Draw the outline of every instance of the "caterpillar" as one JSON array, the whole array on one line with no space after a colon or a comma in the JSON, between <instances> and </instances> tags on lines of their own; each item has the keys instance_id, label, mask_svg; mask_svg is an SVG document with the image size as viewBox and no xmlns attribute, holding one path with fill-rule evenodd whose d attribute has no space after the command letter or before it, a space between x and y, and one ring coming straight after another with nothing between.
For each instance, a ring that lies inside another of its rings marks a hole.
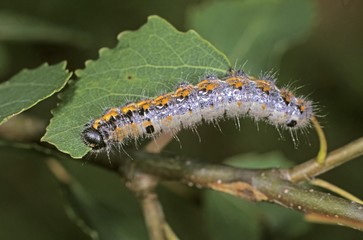
<instances>
[{"instance_id":1,"label":"caterpillar","mask_svg":"<svg viewBox=\"0 0 363 240\"><path fill-rule=\"evenodd\" d=\"M248 75L241 70L231 71L224 77L208 76L195 85L187 84L182 84L174 91L153 98L140 100L123 106L110 108L100 117L91 121L85 125L81 134L83 142L94 150L108 149L114 144L125 144L130 141L143 137L154 137L163 132L177 133L180 129L193 128L205 121L210 122L217 121L222 118L237 118L243 116L247 116L257 120L263 120L270 124L280 128L293 130L306 128L311 125L311 121L314 117L314 109L311 101L307 101L302 97L297 97L290 91L284 88L280 89L276 86L273 77L255 78Z\"/></svg>"}]
</instances>

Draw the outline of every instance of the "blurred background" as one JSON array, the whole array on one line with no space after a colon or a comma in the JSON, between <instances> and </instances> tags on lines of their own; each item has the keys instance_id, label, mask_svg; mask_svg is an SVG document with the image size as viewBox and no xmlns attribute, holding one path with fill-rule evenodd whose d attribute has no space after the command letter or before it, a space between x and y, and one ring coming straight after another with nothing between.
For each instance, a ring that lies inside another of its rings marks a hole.
<instances>
[{"instance_id":1,"label":"blurred background","mask_svg":"<svg viewBox=\"0 0 363 240\"><path fill-rule=\"evenodd\" d=\"M67 60L69 70L83 68L85 60L98 58L98 49L105 47L114 48L117 34L125 30L136 30L145 23L149 15L155 14L164 18L179 30L184 31L194 29L229 57L232 64L242 67L252 75L258 76L271 70L277 73L279 86L291 86L300 95L306 96L315 102L328 140L330 151L363 136L363 83L362 79L363 59L363 2L356 0L343 0L285 1L227 1L193 0L154 1L138 0L134 1L110 0L99 1L87 0L72 1L68 0L0 0L0 82L5 81L24 68L33 68L45 62L52 64ZM82 161L66 161L62 163L78 182L83 194L66 193L42 160L43 156L0 148L0 239L90 239L77 225L82 225L81 218L75 217L69 198L89 207L90 215L86 214L99 232L107 232L105 238L145 239L147 235L137 200L123 188L117 176ZM245 203L221 194L187 188L176 184L160 187L160 195L168 220L181 239L343 239L360 239L361 232L343 227L307 224L301 220L301 215L289 212L282 214L282 207L270 208L263 204ZM299 142L296 148L288 132L281 135L277 130L262 123L257 124L249 119L241 119L241 130L236 129L234 120L220 122L221 131L214 126L202 126L197 129L202 142L194 132L184 131L179 134L180 142L175 141L168 146L166 151L207 161L221 162L227 159L253 159L257 164L270 159L289 159L290 164L296 164L314 157L318 150L317 136L312 128L307 134L299 134ZM18 137L13 131L8 137L5 130L0 130L1 138L39 142L51 117L50 110L56 106L57 98L52 97L23 114L32 119L29 125L21 125L36 132L29 138ZM363 199L361 183L363 166L361 157L321 176Z\"/></svg>"}]
</instances>

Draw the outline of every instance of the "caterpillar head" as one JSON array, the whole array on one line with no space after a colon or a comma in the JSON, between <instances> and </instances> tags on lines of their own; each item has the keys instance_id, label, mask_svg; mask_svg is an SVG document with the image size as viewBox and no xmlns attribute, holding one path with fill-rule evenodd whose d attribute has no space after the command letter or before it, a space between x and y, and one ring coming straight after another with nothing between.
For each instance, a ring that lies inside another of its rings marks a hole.
<instances>
[{"instance_id":1,"label":"caterpillar head","mask_svg":"<svg viewBox=\"0 0 363 240\"><path fill-rule=\"evenodd\" d=\"M95 150L97 150L106 147L106 145L102 135L101 136L100 132L95 129L91 126L87 124L82 132L82 139L85 144Z\"/></svg>"}]
</instances>

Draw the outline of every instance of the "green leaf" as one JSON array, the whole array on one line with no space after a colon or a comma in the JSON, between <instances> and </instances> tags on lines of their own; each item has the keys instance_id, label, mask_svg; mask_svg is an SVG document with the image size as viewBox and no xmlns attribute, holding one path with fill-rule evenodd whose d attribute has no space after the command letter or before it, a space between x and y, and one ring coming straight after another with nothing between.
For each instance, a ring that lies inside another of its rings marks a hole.
<instances>
[{"instance_id":1,"label":"green leaf","mask_svg":"<svg viewBox=\"0 0 363 240\"><path fill-rule=\"evenodd\" d=\"M192 9L188 15L189 25L204 37L210 41L223 51L229 58L233 62L238 66L247 63L246 66L252 74L259 74L263 71L269 71L274 68L278 67L279 61L283 53L292 45L300 41L312 30L315 14L315 7L312 1L302 1L264 0L257 1L253 0L246 0L244 1L212 1Z\"/></svg>"},{"instance_id":2,"label":"green leaf","mask_svg":"<svg viewBox=\"0 0 363 240\"><path fill-rule=\"evenodd\" d=\"M175 89L177 85L185 79L192 83L196 83L206 73L225 74L230 65L226 57L206 41L193 31L182 33L173 28L169 23L157 16L151 16L146 24L136 31L132 32L123 32L118 37L119 42L115 49L101 49L99 60L86 62L86 69L76 72L80 78L63 97L63 104L53 112L54 116L42 140L53 144L60 150L76 158L84 156L90 149L83 144L80 135L85 124L94 118L101 116L105 109L110 107L121 106L127 102L158 95Z\"/></svg>"},{"instance_id":3,"label":"green leaf","mask_svg":"<svg viewBox=\"0 0 363 240\"><path fill-rule=\"evenodd\" d=\"M16 41L27 42L34 41L38 42L63 43L80 47L83 47L89 43L90 41L89 37L85 35L85 34L78 30L74 30L54 24L32 17L11 12L2 11L0 14L0 41Z\"/></svg>"},{"instance_id":4,"label":"green leaf","mask_svg":"<svg viewBox=\"0 0 363 240\"><path fill-rule=\"evenodd\" d=\"M30 70L25 69L17 74L8 81L0 85L0 125L10 118L30 108L39 102L51 96L62 89L66 84L71 75L65 68L67 63L63 62L49 67L48 64L44 64L36 69Z\"/></svg>"}]
</instances>

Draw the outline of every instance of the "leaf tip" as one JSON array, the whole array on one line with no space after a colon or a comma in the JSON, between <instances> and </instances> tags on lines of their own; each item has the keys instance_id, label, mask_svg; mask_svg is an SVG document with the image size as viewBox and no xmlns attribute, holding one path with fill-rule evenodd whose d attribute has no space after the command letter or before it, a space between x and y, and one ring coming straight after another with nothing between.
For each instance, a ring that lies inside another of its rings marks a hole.
<instances>
[{"instance_id":1,"label":"leaf tip","mask_svg":"<svg viewBox=\"0 0 363 240\"><path fill-rule=\"evenodd\" d=\"M91 66L94 62L94 60L90 59L85 61L85 66L86 68ZM81 69L76 71L77 73L83 70Z\"/></svg>"},{"instance_id":2,"label":"leaf tip","mask_svg":"<svg viewBox=\"0 0 363 240\"><path fill-rule=\"evenodd\" d=\"M67 68L67 64L68 64L66 60L62 61L58 64L61 65L62 69L66 70L68 73L69 71Z\"/></svg>"},{"instance_id":3,"label":"leaf tip","mask_svg":"<svg viewBox=\"0 0 363 240\"><path fill-rule=\"evenodd\" d=\"M100 57L105 56L107 56L107 53L110 52L110 49L106 47L102 47L104 48L99 49L99 55Z\"/></svg>"},{"instance_id":4,"label":"leaf tip","mask_svg":"<svg viewBox=\"0 0 363 240\"><path fill-rule=\"evenodd\" d=\"M124 31L120 32L117 36L117 40L119 41L126 35L132 31Z\"/></svg>"},{"instance_id":5,"label":"leaf tip","mask_svg":"<svg viewBox=\"0 0 363 240\"><path fill-rule=\"evenodd\" d=\"M46 129L46 132L44 136L40 139L40 142L46 142L52 145L58 150L63 153L68 155L74 159L80 159L87 154L90 150L90 148L86 148L78 149L78 151L68 151L63 149L68 149L59 145L52 140L52 136L49 134L48 129L51 124L50 123ZM52 123L52 120L51 121Z\"/></svg>"}]
</instances>

